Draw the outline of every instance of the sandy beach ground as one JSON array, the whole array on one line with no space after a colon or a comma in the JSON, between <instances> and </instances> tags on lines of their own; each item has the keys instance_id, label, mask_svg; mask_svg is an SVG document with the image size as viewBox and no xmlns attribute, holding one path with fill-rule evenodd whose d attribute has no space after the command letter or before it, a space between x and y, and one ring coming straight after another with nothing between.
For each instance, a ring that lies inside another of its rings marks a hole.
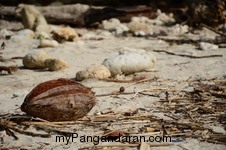
<instances>
[{"instance_id":1,"label":"sandy beach ground","mask_svg":"<svg viewBox=\"0 0 226 150\"><path fill-rule=\"evenodd\" d=\"M170 44L164 41L154 37L144 38L146 37L116 37L112 35L103 34L107 31L98 30L78 29L74 29L83 36L79 40L72 42L66 42L54 48L40 48L51 56L56 58L60 58L66 61L68 65L67 69L52 72L45 70L38 70L24 69L21 59L15 60L11 60L0 62L1 66L17 65L20 70L11 75L3 71L0 77L0 114L12 113L13 114L24 114L19 108L23 102L26 95L39 83L53 79L64 78L74 79L77 72L84 69L92 64L101 64L105 59L118 54L119 49L126 47L129 48L143 49L147 51L151 51L157 58L156 66L152 71L148 72L137 73L137 75L143 75L158 79L134 85L126 88L126 92L136 92L143 89L171 87L174 88L180 88L189 91L189 84L181 81L187 80L208 79L225 79L226 75L226 48L203 50L199 50L192 44ZM146 95L138 95L133 98L134 94L122 95L97 97L97 105L91 110L87 116L91 116L110 109L115 113L122 112L130 112L139 109L145 114L150 114L159 118L168 119L173 119L165 116L163 112L158 111L158 107L162 105L158 103L160 98ZM19 140L15 140L12 136L5 135L5 131L0 131L3 137L3 141L1 141L1 148L11 149L20 147L23 149L78 149L87 146L92 146L94 142L89 142L81 143L77 138L74 142L70 141L67 145L66 141L56 142L56 134L53 133L50 138L33 137L15 132ZM8 40L0 39L0 43L5 42L5 49L0 51L3 58L7 59L18 56L25 56L27 53L38 49L39 40L26 37L19 37L13 36ZM80 135L103 135L103 128L138 133L140 128L145 127L140 123L126 124L121 125L119 121L112 125L98 125L98 127L88 126L80 124L75 124L63 129L72 131ZM197 139L187 138L178 142L171 142L172 146L162 147L153 147L150 149L179 149L177 150L192 149L214 149L221 150L226 149L225 145L211 143L209 142L202 142ZM127 86L133 83L106 82L102 80L92 79L87 79L81 82L81 83L95 91L96 95L105 94L117 90L122 86ZM163 52L155 52L152 50L165 50L179 54L184 54L196 56L215 55L222 55L222 57L213 57L196 59L185 57L170 55ZM185 36L195 39L202 36L206 38L214 38L217 34L207 29L199 30L196 35L190 33ZM214 121L211 125L215 126L221 131L225 132L223 125ZM27 130L40 133L46 133L42 130L37 130L30 126ZM97 40L86 38L86 35L94 35L94 37L101 37L101 40ZM165 38L178 38L181 36L173 36L169 33ZM135 147L121 147L116 149L138 149ZM123 78L130 79L135 75L130 75ZM102 142L98 145L106 145L111 144ZM160 82L167 80L171 82ZM161 93L165 91L159 91L161 98ZM13 34L16 35L15 31Z\"/></svg>"}]
</instances>

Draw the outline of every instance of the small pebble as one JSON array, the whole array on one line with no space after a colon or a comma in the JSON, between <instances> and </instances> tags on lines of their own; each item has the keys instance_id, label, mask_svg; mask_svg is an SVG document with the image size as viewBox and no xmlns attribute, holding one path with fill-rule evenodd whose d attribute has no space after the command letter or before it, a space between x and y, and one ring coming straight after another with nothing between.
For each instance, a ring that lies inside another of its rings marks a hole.
<instances>
[{"instance_id":1,"label":"small pebble","mask_svg":"<svg viewBox=\"0 0 226 150\"><path fill-rule=\"evenodd\" d=\"M41 39L40 41L39 48L52 47L56 47L60 44L56 41L54 40L45 39Z\"/></svg>"},{"instance_id":2,"label":"small pebble","mask_svg":"<svg viewBox=\"0 0 226 150\"><path fill-rule=\"evenodd\" d=\"M219 48L218 45L213 44L204 42L200 42L199 44L201 45L199 45L201 50L215 50Z\"/></svg>"}]
</instances>

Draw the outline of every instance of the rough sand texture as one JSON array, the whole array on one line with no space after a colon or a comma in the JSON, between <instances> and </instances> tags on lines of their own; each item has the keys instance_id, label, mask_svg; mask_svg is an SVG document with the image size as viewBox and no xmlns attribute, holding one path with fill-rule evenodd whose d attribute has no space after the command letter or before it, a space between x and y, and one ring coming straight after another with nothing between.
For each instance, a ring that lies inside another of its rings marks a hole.
<instances>
[{"instance_id":1,"label":"rough sand texture","mask_svg":"<svg viewBox=\"0 0 226 150\"><path fill-rule=\"evenodd\" d=\"M59 71L53 72L45 70L31 70L21 68L12 75L8 75L5 71L0 77L0 114L6 113L23 114L19 108L28 92L38 84L44 81L60 78L69 78L74 79L77 72L84 69L92 64L101 64L103 60L118 53L119 49L124 47L144 49L150 51L157 49L163 49L172 52L199 56L216 54L223 55L223 57L215 57L199 59L195 59L184 57L170 55L165 53L153 52L157 59L157 65L154 71L143 73L149 76L154 76L161 80L171 80L180 81L188 79L211 78L223 78L226 74L226 49L222 48L215 50L206 50L204 51L196 49L194 45L189 44L177 45L170 45L154 38L124 37L102 36L104 40L95 40L83 39L73 42L68 42L61 44L57 47L51 48L41 48L45 51L52 57L64 59L68 64L68 68ZM140 95L131 100L132 95L121 95L115 96L98 97L96 106L91 111L88 116L101 111L111 108L116 112L125 112L131 110L135 110L138 108L144 108L150 110L153 115L160 117L167 118L161 113L155 113L151 111L156 109L155 105L159 98L142 95ZM14 147L21 146L26 149L34 149L38 148L51 149L77 149L84 146L93 146L92 142L85 143L75 142L70 142L67 146L65 141L60 143L55 142L55 134L50 138L31 137L14 132L19 139L15 140L11 137L4 138L3 147ZM9 58L17 56L24 56L29 52L33 51L39 44L37 39L20 39L0 40L0 44L5 40L6 48L1 51L4 58ZM151 149L176 149L180 150L185 149L226 149L224 145L208 143L189 138L170 147L155 147ZM107 82L94 79L88 79L81 82L87 86L92 87L96 94L103 94L118 90L122 85L126 86L132 83L123 83ZM186 87L186 85L176 82L162 84L157 82L147 82L126 88L126 92L131 92L154 87L175 86ZM70 129L80 135L101 135L104 131L88 126L83 126L79 124L64 129L66 130ZM122 126L118 125L111 126L112 129L119 129L123 130L131 128L135 129L139 129L139 124L126 125ZM217 35L207 30L203 30L197 35L186 35L197 39L202 34L207 37L213 37ZM22 60L12 60L14 61L0 62L0 65L17 65L22 68ZM90 34L96 34L96 31L89 31L85 29L76 29L81 35ZM31 127L28 130L41 133L46 133L42 131L37 131ZM132 78L133 74L125 78L127 79ZM101 143L105 145L110 143ZM183 148L177 145L183 146ZM175 38L176 36L171 37Z\"/></svg>"}]
</instances>

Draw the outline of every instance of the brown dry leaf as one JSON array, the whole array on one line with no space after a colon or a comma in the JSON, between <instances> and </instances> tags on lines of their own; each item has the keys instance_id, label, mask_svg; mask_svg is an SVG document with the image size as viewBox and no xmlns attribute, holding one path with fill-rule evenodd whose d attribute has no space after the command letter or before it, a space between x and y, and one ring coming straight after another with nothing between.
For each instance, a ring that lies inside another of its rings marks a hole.
<instances>
[{"instance_id":1,"label":"brown dry leaf","mask_svg":"<svg viewBox=\"0 0 226 150\"><path fill-rule=\"evenodd\" d=\"M140 146L140 150L151 150L151 149L150 145L146 144L148 143L142 142L141 142Z\"/></svg>"}]
</instances>

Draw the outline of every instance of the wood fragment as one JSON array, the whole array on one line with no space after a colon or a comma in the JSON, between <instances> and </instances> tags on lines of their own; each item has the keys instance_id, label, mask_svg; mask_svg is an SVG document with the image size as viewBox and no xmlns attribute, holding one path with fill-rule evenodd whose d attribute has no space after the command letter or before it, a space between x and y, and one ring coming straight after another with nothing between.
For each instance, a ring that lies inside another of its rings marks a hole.
<instances>
[{"instance_id":1,"label":"wood fragment","mask_svg":"<svg viewBox=\"0 0 226 150\"><path fill-rule=\"evenodd\" d=\"M9 58L11 59L21 59L25 58L21 56L18 56L14 57Z\"/></svg>"},{"instance_id":2,"label":"wood fragment","mask_svg":"<svg viewBox=\"0 0 226 150\"><path fill-rule=\"evenodd\" d=\"M141 144L130 144L124 143L126 144L114 144L102 145L90 146L86 146L82 148L78 149L81 150L86 150L92 148L102 148L107 147L105 148L110 147L122 147L120 148L125 147L137 147ZM172 146L175 144L149 144L149 143L147 144L151 147L163 147Z\"/></svg>"},{"instance_id":3,"label":"wood fragment","mask_svg":"<svg viewBox=\"0 0 226 150\"><path fill-rule=\"evenodd\" d=\"M178 56L191 58L198 59L203 58L218 57L223 57L223 55L213 55L199 56L195 56L183 54L178 54L164 50L152 50L155 52L164 52L168 54Z\"/></svg>"},{"instance_id":4,"label":"wood fragment","mask_svg":"<svg viewBox=\"0 0 226 150\"><path fill-rule=\"evenodd\" d=\"M16 66L0 66L0 71L2 75L2 71L5 71L9 73L7 74L12 74L18 70L18 67Z\"/></svg>"},{"instance_id":5,"label":"wood fragment","mask_svg":"<svg viewBox=\"0 0 226 150\"><path fill-rule=\"evenodd\" d=\"M43 134L35 133L27 131L22 130L17 128L13 126L8 124L7 122L5 123L0 122L0 126L3 126L5 128L10 129L21 134L30 135L28 136L38 137L49 138L52 136L49 134Z\"/></svg>"},{"instance_id":6,"label":"wood fragment","mask_svg":"<svg viewBox=\"0 0 226 150\"><path fill-rule=\"evenodd\" d=\"M225 35L226 37L226 34L222 33L211 27L202 23L201 26L214 32L224 37Z\"/></svg>"},{"instance_id":7,"label":"wood fragment","mask_svg":"<svg viewBox=\"0 0 226 150\"><path fill-rule=\"evenodd\" d=\"M107 96L120 95L128 95L136 93L134 92L122 92L122 93L118 91L113 91L113 92L105 94L99 94L95 96L98 97L102 97Z\"/></svg>"},{"instance_id":8,"label":"wood fragment","mask_svg":"<svg viewBox=\"0 0 226 150\"><path fill-rule=\"evenodd\" d=\"M1 45L1 50L4 50L6 45L4 41Z\"/></svg>"}]
</instances>

